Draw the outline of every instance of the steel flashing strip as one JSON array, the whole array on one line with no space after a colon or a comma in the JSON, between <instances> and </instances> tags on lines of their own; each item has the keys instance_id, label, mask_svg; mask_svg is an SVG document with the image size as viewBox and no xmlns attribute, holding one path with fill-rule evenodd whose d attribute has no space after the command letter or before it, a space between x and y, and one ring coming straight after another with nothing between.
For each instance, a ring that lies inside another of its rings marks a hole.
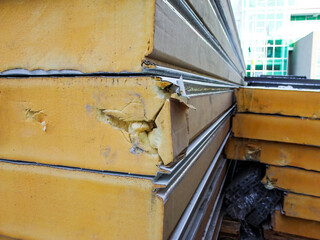
<instances>
[{"instance_id":1,"label":"steel flashing strip","mask_svg":"<svg viewBox=\"0 0 320 240\"><path fill-rule=\"evenodd\" d=\"M191 80L186 80L182 78L182 76L178 79L179 78L165 77L160 77L161 81L166 82L173 84L176 88L172 89L171 90L176 92L177 94L188 98L191 96L195 96L213 94L227 92L232 92L235 87L231 85L218 84L210 83L195 82ZM205 91L201 91L201 89L205 88Z\"/></svg>"},{"instance_id":2,"label":"steel flashing strip","mask_svg":"<svg viewBox=\"0 0 320 240\"><path fill-rule=\"evenodd\" d=\"M188 97L199 96L212 95L216 94L229 93L234 91L232 90L217 90L215 91L202 92L192 93L188 93Z\"/></svg>"},{"instance_id":3,"label":"steel flashing strip","mask_svg":"<svg viewBox=\"0 0 320 240\"><path fill-rule=\"evenodd\" d=\"M147 74L156 76L165 77L172 77L179 78L182 76L184 80L185 81L189 80L190 81L194 84L208 83L215 84L219 85L219 84L228 86L232 86L233 88L237 88L240 86L237 84L231 83L227 81L211 77L208 77L188 72L174 69L160 66L155 66L152 68L145 67L142 72L143 74Z\"/></svg>"},{"instance_id":4,"label":"steel flashing strip","mask_svg":"<svg viewBox=\"0 0 320 240\"><path fill-rule=\"evenodd\" d=\"M215 156L205 175L199 185L190 202L171 236L171 239L193 239L201 223L201 221L209 205L212 200L214 194L219 184L219 178L223 171L224 164L226 164L226 160L223 158L221 158L221 153L225 144L222 144L219 150ZM225 175L221 184L221 187L218 192L217 199L218 199L221 193L221 190L227 176ZM223 162L217 163L220 158ZM216 201L213 208L214 210L216 205ZM228 135L225 140L227 140L229 136L229 133Z\"/></svg>"},{"instance_id":5,"label":"steel flashing strip","mask_svg":"<svg viewBox=\"0 0 320 240\"><path fill-rule=\"evenodd\" d=\"M205 147L214 136L219 129L222 124L232 115L235 108L235 104L223 114L208 128L196 139L190 144L186 151L186 156L181 160L175 164L173 164L170 166L160 165L159 169L161 169L157 175L154 180L154 183L158 185L167 186L173 183L180 176L184 174L187 169L191 167L196 160L198 155L200 155Z\"/></svg>"},{"instance_id":6,"label":"steel flashing strip","mask_svg":"<svg viewBox=\"0 0 320 240\"><path fill-rule=\"evenodd\" d=\"M214 83L206 82L202 82L191 80L184 79L181 74L180 78L170 77L161 77L159 78L163 81L169 82L177 86L181 86L180 85L179 81L181 81L186 85L191 85L207 87L216 88L238 88L239 86L229 84L218 82Z\"/></svg>"},{"instance_id":7,"label":"steel flashing strip","mask_svg":"<svg viewBox=\"0 0 320 240\"><path fill-rule=\"evenodd\" d=\"M219 236L216 236L216 238L212 238L214 237L217 230L219 231L222 223L223 218L224 217L220 218L221 210L223 202L224 196L223 196L220 191L219 200L215 205L210 215L210 220L207 225L203 237L202 235L202 240L216 240L217 238ZM218 229L217 228L218 225Z\"/></svg>"}]
</instances>

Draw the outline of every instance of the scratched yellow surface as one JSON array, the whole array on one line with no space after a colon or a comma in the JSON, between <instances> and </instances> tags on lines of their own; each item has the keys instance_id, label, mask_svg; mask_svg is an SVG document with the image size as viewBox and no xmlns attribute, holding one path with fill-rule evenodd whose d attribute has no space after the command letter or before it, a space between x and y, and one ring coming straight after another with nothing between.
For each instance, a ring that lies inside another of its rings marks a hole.
<instances>
[{"instance_id":1,"label":"scratched yellow surface","mask_svg":"<svg viewBox=\"0 0 320 240\"><path fill-rule=\"evenodd\" d=\"M259 140L239 138L232 137L228 141L225 148L225 152L228 159L241 160L246 160L259 161L267 164L281 166L292 166L302 168L309 170L313 170L320 171L320 148L318 147L296 144L285 143Z\"/></svg>"},{"instance_id":2,"label":"scratched yellow surface","mask_svg":"<svg viewBox=\"0 0 320 240\"><path fill-rule=\"evenodd\" d=\"M242 88L238 88L240 89L235 90L235 95L237 100L238 112L248 112L261 113L276 114L294 116L298 116L312 118L320 118L320 96L319 92L305 91L273 89Z\"/></svg>"},{"instance_id":3,"label":"scratched yellow surface","mask_svg":"<svg viewBox=\"0 0 320 240\"><path fill-rule=\"evenodd\" d=\"M281 214L280 210L276 210L272 215L272 227L274 231L277 231L294 235L310 238L315 239L319 239L320 233L320 222L306 220L297 218L287 217L282 214Z\"/></svg>"},{"instance_id":4,"label":"scratched yellow surface","mask_svg":"<svg viewBox=\"0 0 320 240\"><path fill-rule=\"evenodd\" d=\"M282 189L290 191L295 193L299 193L309 195L320 197L320 189L318 183L320 180L320 173L315 171L309 171L301 169L290 167L283 167L269 166L266 171L266 174L263 180L263 183L267 183L272 185L273 187Z\"/></svg>"},{"instance_id":5,"label":"scratched yellow surface","mask_svg":"<svg viewBox=\"0 0 320 240\"><path fill-rule=\"evenodd\" d=\"M5 127L0 128L0 157L4 159L20 160L93 169L152 175L156 173L158 169L157 165L161 160L156 149L151 147L148 136L149 132L155 129L154 121L168 96L167 93L158 88L152 77L123 77L119 78L93 77L80 77L74 78L70 77L48 78L32 78L0 79L0 124ZM170 141L164 140L160 130L159 141L164 141L164 146L169 152L172 147ZM170 131L170 122L165 122L166 127L161 131ZM169 110L162 115L170 114Z\"/></svg>"},{"instance_id":6,"label":"scratched yellow surface","mask_svg":"<svg viewBox=\"0 0 320 240\"><path fill-rule=\"evenodd\" d=\"M283 208L285 215L293 217L302 218L308 220L312 220L320 222L320 198L316 197L298 194L291 193L287 193L284 197Z\"/></svg>"},{"instance_id":7,"label":"scratched yellow surface","mask_svg":"<svg viewBox=\"0 0 320 240\"><path fill-rule=\"evenodd\" d=\"M235 137L255 139L273 141L290 143L305 144L309 145L320 146L320 121L311 119L305 119L293 117L276 116L270 115L254 114L242 113L238 113L233 117L233 121L232 130Z\"/></svg>"}]
</instances>

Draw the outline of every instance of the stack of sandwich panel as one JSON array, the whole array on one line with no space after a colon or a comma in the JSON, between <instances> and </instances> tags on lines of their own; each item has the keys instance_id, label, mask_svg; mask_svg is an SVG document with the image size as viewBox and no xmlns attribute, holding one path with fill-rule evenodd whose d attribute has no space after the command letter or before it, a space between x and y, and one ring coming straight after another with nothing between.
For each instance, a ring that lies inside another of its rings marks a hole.
<instances>
[{"instance_id":1,"label":"stack of sandwich panel","mask_svg":"<svg viewBox=\"0 0 320 240\"><path fill-rule=\"evenodd\" d=\"M272 226L275 231L316 239L320 237L320 189L318 184L320 177L320 92L308 90L293 90L258 88L242 88L235 92L239 111L233 119L232 129L234 136L228 143L226 149L227 158L241 160L248 160L259 161L268 165L263 181L268 187L281 189L286 192L282 208L282 213L278 210L272 215Z\"/></svg>"},{"instance_id":2,"label":"stack of sandwich panel","mask_svg":"<svg viewBox=\"0 0 320 240\"><path fill-rule=\"evenodd\" d=\"M0 1L0 113L0 200L0 235L20 239L124 239L211 238L216 236L221 220L221 190L231 165L220 154L230 133L230 118L234 109L233 90L242 84L244 65L229 1L217 1L111 0L78 0L34 1Z\"/></svg>"}]
</instances>

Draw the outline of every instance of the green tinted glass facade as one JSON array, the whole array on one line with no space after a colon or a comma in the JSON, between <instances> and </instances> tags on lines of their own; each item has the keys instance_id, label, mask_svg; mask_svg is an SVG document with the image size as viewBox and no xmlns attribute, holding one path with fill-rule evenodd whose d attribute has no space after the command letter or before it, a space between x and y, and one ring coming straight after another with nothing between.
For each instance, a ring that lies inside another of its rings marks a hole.
<instances>
[{"instance_id":1,"label":"green tinted glass facade","mask_svg":"<svg viewBox=\"0 0 320 240\"><path fill-rule=\"evenodd\" d=\"M296 14L293 10L297 3L302 4L296 0L242 0L241 23L241 42L246 64L246 76L274 75L287 75L288 71L288 51L294 47L294 42L310 33L309 29L305 29L306 23L309 27L311 22L320 26L320 13L302 14L300 10Z\"/></svg>"}]
</instances>

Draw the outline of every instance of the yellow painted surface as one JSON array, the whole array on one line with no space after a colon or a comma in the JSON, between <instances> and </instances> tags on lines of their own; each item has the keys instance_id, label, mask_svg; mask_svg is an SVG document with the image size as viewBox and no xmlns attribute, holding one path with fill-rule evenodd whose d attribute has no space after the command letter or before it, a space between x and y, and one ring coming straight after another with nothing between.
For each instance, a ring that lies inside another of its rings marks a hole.
<instances>
[{"instance_id":1,"label":"yellow painted surface","mask_svg":"<svg viewBox=\"0 0 320 240\"><path fill-rule=\"evenodd\" d=\"M281 214L280 210L276 210L272 215L272 227L274 231L276 231L304 237L315 239L319 239L320 233L320 222L306 220L297 218L287 217Z\"/></svg>"},{"instance_id":2,"label":"yellow painted surface","mask_svg":"<svg viewBox=\"0 0 320 240\"><path fill-rule=\"evenodd\" d=\"M316 120L306 119L291 117L275 116L256 114L237 113L233 119L232 131L233 131L235 137L265 140L282 142L302 144L306 144L311 145L320 146L320 121Z\"/></svg>"},{"instance_id":3,"label":"yellow painted surface","mask_svg":"<svg viewBox=\"0 0 320 240\"><path fill-rule=\"evenodd\" d=\"M284 198L283 207L286 216L301 218L308 220L312 220L320 222L320 198L311 196L297 194L291 193L287 193Z\"/></svg>"},{"instance_id":4,"label":"yellow painted surface","mask_svg":"<svg viewBox=\"0 0 320 240\"><path fill-rule=\"evenodd\" d=\"M5 127L0 128L0 158L6 159L30 161L58 165L64 165L85 168L152 175L156 173L158 169L157 165L161 162L156 146L151 144L149 135L154 131L158 131L157 139L163 142L162 149L172 153L171 131L169 127L171 119L170 109L164 109L163 115L166 121L159 132L155 124L159 112L170 96L168 93L158 88L156 82L151 77L128 77L116 78L92 77L64 78L20 78L0 79L0 124ZM180 140L187 143L188 137L185 131L185 137ZM171 153L171 159L164 159L166 163L173 161ZM179 140L175 139L174 145L177 145ZM185 105L181 103L183 110Z\"/></svg>"},{"instance_id":5,"label":"yellow painted surface","mask_svg":"<svg viewBox=\"0 0 320 240\"><path fill-rule=\"evenodd\" d=\"M248 160L259 161L263 163L271 165L284 166L292 166L302 168L309 170L313 170L320 171L320 148L311 146L276 142L258 140L238 138L233 137L228 140L225 148L225 152L228 159L239 160Z\"/></svg>"},{"instance_id":6,"label":"yellow painted surface","mask_svg":"<svg viewBox=\"0 0 320 240\"><path fill-rule=\"evenodd\" d=\"M76 0L34 1L22 0L18 1L2 0L0 4L0 20L1 24L0 33L0 72L11 69L22 68L30 70L41 69L45 70L70 69L85 72L119 72L124 71L137 72L141 70L141 64L145 56L152 52L153 44L155 0L139 0L135 1L127 0L116 1L110 0L99 0L95 1L87 0L80 1Z\"/></svg>"},{"instance_id":7,"label":"yellow painted surface","mask_svg":"<svg viewBox=\"0 0 320 240\"><path fill-rule=\"evenodd\" d=\"M0 235L21 239L86 239L162 239L163 211L163 202L155 195L152 180L130 177L122 177L83 171L68 170L32 165L22 165L0 162L0 196L1 200L0 209Z\"/></svg>"},{"instance_id":8,"label":"yellow painted surface","mask_svg":"<svg viewBox=\"0 0 320 240\"><path fill-rule=\"evenodd\" d=\"M311 118L320 118L320 93L318 92L307 91L287 90L264 89L250 88L240 88L235 90L235 94L237 101L238 108L238 112L250 112L259 113L278 114L285 115L306 117Z\"/></svg>"},{"instance_id":9,"label":"yellow painted surface","mask_svg":"<svg viewBox=\"0 0 320 240\"><path fill-rule=\"evenodd\" d=\"M277 188L283 189L291 191L295 193L299 193L316 196L320 196L320 189L318 184L320 181L320 172L310 171L289 167L279 167L269 166L266 171L266 175L263 180L263 183L267 183Z\"/></svg>"}]
</instances>

